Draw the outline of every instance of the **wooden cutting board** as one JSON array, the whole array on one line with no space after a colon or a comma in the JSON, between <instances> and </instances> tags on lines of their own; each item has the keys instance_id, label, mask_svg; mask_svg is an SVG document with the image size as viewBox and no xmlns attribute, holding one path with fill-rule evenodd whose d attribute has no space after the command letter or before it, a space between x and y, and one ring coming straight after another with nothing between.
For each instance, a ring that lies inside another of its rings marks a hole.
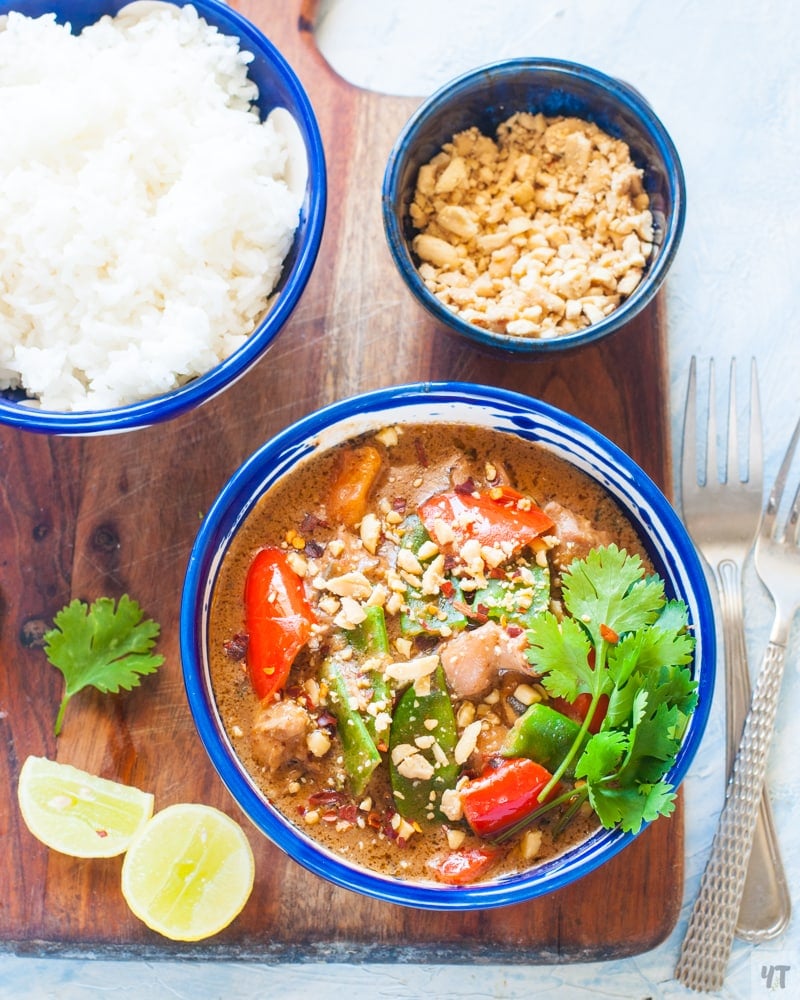
<instances>
[{"instance_id":1,"label":"wooden cutting board","mask_svg":"<svg viewBox=\"0 0 800 1000\"><path fill-rule=\"evenodd\" d=\"M605 959L639 953L662 942L677 921L683 886L683 811L655 824L621 855L578 884L531 903L470 915L423 912L374 902L323 883L279 852L240 814L212 768L195 732L182 686L178 636L179 603L184 568L201 516L235 467L271 435L320 405L360 391L411 381L448 378L500 385L546 400L594 425L629 453L665 488L671 483L664 322L659 302L611 339L568 355L528 363L492 356L450 337L423 313L396 275L384 240L380 215L380 184L389 146L418 101L364 92L338 78L319 54L313 38L315 3L242 0L234 5L259 25L287 57L308 91L322 130L329 174L329 206L322 248L312 279L291 321L261 363L234 387L193 413L152 429L93 439L56 438L0 428L0 780L7 792L0 806L0 947L19 953L132 957L170 956L295 961L483 961L538 963ZM154 791L157 809L181 800L216 804L244 823L254 848L257 870L254 893L240 917L218 937L193 945L172 944L149 931L128 912L119 890L121 860L81 861L57 855L32 838L19 817L15 794L20 765L29 754L44 755ZM130 593L162 626L163 668L133 692L110 697L84 691L71 702L61 738L52 735L62 682L36 643L59 609L76 596L84 600Z\"/></svg>"}]
</instances>

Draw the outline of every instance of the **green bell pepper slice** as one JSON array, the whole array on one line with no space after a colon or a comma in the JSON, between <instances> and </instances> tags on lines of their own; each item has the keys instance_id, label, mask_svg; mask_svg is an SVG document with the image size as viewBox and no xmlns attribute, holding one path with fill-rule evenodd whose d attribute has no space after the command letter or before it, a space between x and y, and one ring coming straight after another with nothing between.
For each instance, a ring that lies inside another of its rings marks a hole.
<instances>
[{"instance_id":1,"label":"green bell pepper slice","mask_svg":"<svg viewBox=\"0 0 800 1000\"><path fill-rule=\"evenodd\" d=\"M536 761L551 772L556 772L579 735L581 728L578 723L542 702L538 702L531 705L516 721L508 733L501 748L502 757L526 757ZM574 776L574 763L581 757L579 752L573 756L573 762L564 773L568 777ZM588 741L589 734L585 734L584 743Z\"/></svg>"}]
</instances>

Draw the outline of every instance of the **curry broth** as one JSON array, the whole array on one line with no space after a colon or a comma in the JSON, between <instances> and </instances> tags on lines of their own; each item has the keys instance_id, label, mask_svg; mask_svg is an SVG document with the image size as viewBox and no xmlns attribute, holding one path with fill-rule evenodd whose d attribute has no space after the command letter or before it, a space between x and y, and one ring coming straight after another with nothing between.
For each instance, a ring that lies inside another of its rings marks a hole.
<instances>
[{"instance_id":1,"label":"curry broth","mask_svg":"<svg viewBox=\"0 0 800 1000\"><path fill-rule=\"evenodd\" d=\"M399 839L387 818L393 811L393 801L386 767L378 767L363 795L354 798L342 792L341 748L335 735L328 755L305 762L289 761L274 772L253 756L250 733L261 708L250 684L244 659L234 652L245 629L243 596L246 573L256 551L264 545L302 545L314 569L326 560L323 554L342 531L327 519L326 502L342 451L367 441L381 452L382 468L370 494L369 510L410 510L430 496L471 479L477 486L501 479L542 506L554 500L621 547L639 554L649 569L649 561L632 526L612 498L591 479L539 445L487 429L454 425L397 427L396 443L385 444L394 434L367 435L317 456L272 488L257 505L236 534L222 562L210 609L210 663L214 692L227 733L239 757L267 798L305 833L344 858L390 876L431 881L429 858L448 849L453 829L467 829L465 845L479 842L463 822L423 824L422 831ZM523 857L523 839L519 835L503 846L489 878L530 867L556 855L588 836L598 825L594 814L583 812L555 839L550 831L556 816L540 821L541 842L533 858ZM317 671L318 650L304 649L296 657L286 690L296 693ZM477 717L500 716L500 728L508 722L491 696L474 700ZM393 647L399 633L396 618L387 614L387 630ZM417 639L415 653L428 651L431 640ZM558 573L555 564L551 579L557 597ZM455 703L457 716L465 700Z\"/></svg>"}]
</instances>

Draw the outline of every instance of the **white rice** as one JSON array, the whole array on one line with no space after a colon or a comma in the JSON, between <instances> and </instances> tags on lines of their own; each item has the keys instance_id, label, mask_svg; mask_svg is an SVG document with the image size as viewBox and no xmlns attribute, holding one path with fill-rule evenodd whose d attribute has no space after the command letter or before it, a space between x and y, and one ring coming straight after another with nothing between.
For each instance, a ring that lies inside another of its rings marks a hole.
<instances>
[{"instance_id":1,"label":"white rice","mask_svg":"<svg viewBox=\"0 0 800 1000\"><path fill-rule=\"evenodd\" d=\"M35 20L11 13L0 30L0 388L24 388L44 409L87 410L117 406L163 393L210 369L242 344L264 314L298 222L299 202L287 184L287 141L271 120L262 123L250 105L258 92L245 73L252 56L199 18L194 8L142 4L140 16L105 17L75 37L50 14Z\"/></svg>"}]
</instances>

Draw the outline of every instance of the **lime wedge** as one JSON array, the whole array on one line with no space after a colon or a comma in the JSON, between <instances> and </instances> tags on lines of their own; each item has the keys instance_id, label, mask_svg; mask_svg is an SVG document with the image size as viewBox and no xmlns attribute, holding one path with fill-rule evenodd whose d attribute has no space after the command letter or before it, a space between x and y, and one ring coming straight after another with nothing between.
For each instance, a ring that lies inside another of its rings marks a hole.
<instances>
[{"instance_id":1,"label":"lime wedge","mask_svg":"<svg viewBox=\"0 0 800 1000\"><path fill-rule=\"evenodd\" d=\"M254 858L249 842L240 825L224 813L210 806L184 803L169 806L160 811L143 826L128 849L122 868L122 893L133 913L151 929L173 940L195 941L211 936L229 925L242 909L250 896L254 879Z\"/></svg>"},{"instance_id":2,"label":"lime wedge","mask_svg":"<svg viewBox=\"0 0 800 1000\"><path fill-rule=\"evenodd\" d=\"M18 800L22 816L30 832L49 847L66 855L83 858L111 857L123 853L128 847L134 836L153 813L154 796L137 788L92 775L67 764L40 757L30 756L24 762L18 781Z\"/></svg>"}]
</instances>

